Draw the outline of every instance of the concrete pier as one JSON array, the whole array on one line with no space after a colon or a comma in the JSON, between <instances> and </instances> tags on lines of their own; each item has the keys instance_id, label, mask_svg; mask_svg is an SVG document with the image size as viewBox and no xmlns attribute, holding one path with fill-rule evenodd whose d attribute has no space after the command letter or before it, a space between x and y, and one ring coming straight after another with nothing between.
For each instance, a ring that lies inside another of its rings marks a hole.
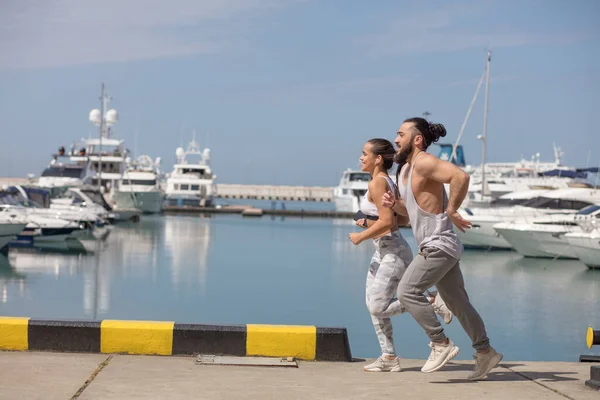
<instances>
[{"instance_id":1,"label":"concrete pier","mask_svg":"<svg viewBox=\"0 0 600 400\"><path fill-rule=\"evenodd\" d=\"M319 187L297 186L265 185L224 184L219 183L217 186L217 197L228 199L246 199L269 200L298 201L333 202L333 187Z\"/></svg>"},{"instance_id":2,"label":"concrete pier","mask_svg":"<svg viewBox=\"0 0 600 400\"><path fill-rule=\"evenodd\" d=\"M473 367L473 361L452 362L438 372L427 374L419 372L424 360L401 360L403 371L398 373L363 373L362 365L373 360L359 360L349 363L298 361L298 368L247 366L197 365L195 357L176 357L34 352L0 352L0 399L104 399L291 399L387 399L420 398L442 400L459 399L512 400L545 399L554 400L590 400L600 398L600 392L583 384L589 376L589 364L565 362L532 362L504 361L488 375L486 380L472 382L465 379Z\"/></svg>"},{"instance_id":3,"label":"concrete pier","mask_svg":"<svg viewBox=\"0 0 600 400\"><path fill-rule=\"evenodd\" d=\"M163 212L170 214L244 214L245 210L251 209L250 213L255 216L266 215L286 216L328 218L352 218L355 213L347 212L320 210L305 210L283 209L258 209L251 206L224 206L219 208L213 207L185 206L166 206Z\"/></svg>"}]
</instances>

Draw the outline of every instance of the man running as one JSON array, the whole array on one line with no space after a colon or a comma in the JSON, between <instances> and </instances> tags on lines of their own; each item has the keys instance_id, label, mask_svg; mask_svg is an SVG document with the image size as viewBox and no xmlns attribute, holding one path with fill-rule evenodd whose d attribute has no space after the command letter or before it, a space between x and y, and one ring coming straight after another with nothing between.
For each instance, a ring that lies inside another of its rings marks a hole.
<instances>
[{"instance_id":1,"label":"man running","mask_svg":"<svg viewBox=\"0 0 600 400\"><path fill-rule=\"evenodd\" d=\"M437 371L458 354L459 348L447 337L430 304L423 295L426 289L435 285L450 311L455 315L470 338L475 352L476 366L467 379L474 380L484 378L504 357L490 346L484 323L478 313L469 301L459 263L464 247L453 230L453 224L463 232L471 226L470 222L462 218L457 211L468 192L469 175L459 168L426 152L428 146L447 134L442 124L431 124L423 118L412 118L404 121L399 130L395 142L398 148L394 161L399 164L396 179L401 198L397 200L392 192L384 193L382 205L392 208L399 214L408 216L420 252L408 267L401 280L398 289L399 300L430 337L431 354L422 369L423 373ZM446 194L444 183L450 184L450 200Z\"/></svg>"}]
</instances>

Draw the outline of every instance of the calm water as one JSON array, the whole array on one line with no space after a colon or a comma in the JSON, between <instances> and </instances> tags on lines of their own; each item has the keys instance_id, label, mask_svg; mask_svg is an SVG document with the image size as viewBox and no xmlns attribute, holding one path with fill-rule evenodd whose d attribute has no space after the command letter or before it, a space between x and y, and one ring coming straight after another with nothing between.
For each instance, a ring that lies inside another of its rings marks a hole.
<instances>
[{"instance_id":1,"label":"calm water","mask_svg":"<svg viewBox=\"0 0 600 400\"><path fill-rule=\"evenodd\" d=\"M364 301L364 288L367 267L374 247L368 240L356 248L348 239L348 232L358 230L350 222L341 220L264 217L257 219L222 215L210 217L188 216L145 216L141 222L116 226L96 254L80 255L11 250L7 258L0 254L0 315L52 319L108 319L170 320L180 322L215 324L304 324L347 327L353 356L377 357L379 348ZM482 252L466 251L462 260L462 268L469 294L485 321L493 345L505 354L507 360L577 360L580 354L599 354L585 347L585 332L588 326L600 327L600 271L591 271L577 261L558 261L525 259L513 252ZM396 347L402 357L425 358L429 355L428 338L407 313L394 318ZM460 359L471 359L470 342L456 319L447 328L447 333L461 348ZM415 243L409 230L403 232L414 249Z\"/></svg>"}]
</instances>

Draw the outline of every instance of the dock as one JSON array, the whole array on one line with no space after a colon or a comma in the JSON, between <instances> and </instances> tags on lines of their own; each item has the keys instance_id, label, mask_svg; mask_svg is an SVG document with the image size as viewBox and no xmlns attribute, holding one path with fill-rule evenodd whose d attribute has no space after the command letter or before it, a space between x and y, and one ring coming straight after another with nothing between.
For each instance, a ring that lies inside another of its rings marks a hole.
<instances>
[{"instance_id":1,"label":"dock","mask_svg":"<svg viewBox=\"0 0 600 400\"><path fill-rule=\"evenodd\" d=\"M600 398L599 391L584 385L589 376L589 364L573 362L546 362L504 361L488 375L486 380L472 382L465 379L473 367L473 361L461 361L451 362L438 372L427 374L420 372L423 360L401 359L403 371L396 373L365 373L362 366L374 360L356 359L352 362L297 361L297 367L246 365L200 365L194 356L181 357L37 352L0 352L0 399L79 399L83 400L104 399L249 399L340 399L375 398L379 399L428 398L439 400L461 399L512 400L542 399L557 400L590 400Z\"/></svg>"},{"instance_id":2,"label":"dock","mask_svg":"<svg viewBox=\"0 0 600 400\"><path fill-rule=\"evenodd\" d=\"M328 218L352 218L355 213L324 210L306 210L302 209L298 210L290 209L261 209L246 205L229 205L231 206L215 207L185 206L166 206L163 211L167 214L240 214L244 216L260 217L265 215L299 217Z\"/></svg>"},{"instance_id":3,"label":"dock","mask_svg":"<svg viewBox=\"0 0 600 400\"><path fill-rule=\"evenodd\" d=\"M333 202L333 187L288 186L274 185L256 185L234 184L223 184L219 183L217 186L217 197L224 199L243 199L266 200L297 201L329 202Z\"/></svg>"}]
</instances>

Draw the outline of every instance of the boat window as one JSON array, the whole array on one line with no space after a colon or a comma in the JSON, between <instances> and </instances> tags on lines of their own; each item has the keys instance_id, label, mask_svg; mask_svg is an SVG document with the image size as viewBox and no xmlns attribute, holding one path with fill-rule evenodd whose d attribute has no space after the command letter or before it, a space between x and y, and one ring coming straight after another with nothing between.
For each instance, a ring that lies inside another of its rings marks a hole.
<instances>
[{"instance_id":1,"label":"boat window","mask_svg":"<svg viewBox=\"0 0 600 400\"><path fill-rule=\"evenodd\" d=\"M350 173L349 176L349 181L363 181L367 182L370 181L371 177L370 174L366 173Z\"/></svg>"},{"instance_id":2,"label":"boat window","mask_svg":"<svg viewBox=\"0 0 600 400\"><path fill-rule=\"evenodd\" d=\"M191 185L191 190L194 191L198 191L200 189L199 185L195 184Z\"/></svg>"},{"instance_id":3,"label":"boat window","mask_svg":"<svg viewBox=\"0 0 600 400\"><path fill-rule=\"evenodd\" d=\"M529 199L516 199L502 198L499 198L492 200L491 203L494 206L506 206L521 205L526 203Z\"/></svg>"},{"instance_id":4,"label":"boat window","mask_svg":"<svg viewBox=\"0 0 600 400\"><path fill-rule=\"evenodd\" d=\"M587 202L574 200L555 199L543 197L536 197L526 202L524 205L528 207L544 209L558 209L579 210L591 204Z\"/></svg>"},{"instance_id":5,"label":"boat window","mask_svg":"<svg viewBox=\"0 0 600 400\"><path fill-rule=\"evenodd\" d=\"M91 190L82 190L82 192L86 195L95 203L102 206L104 208L108 211L111 211L112 209L108 203L105 200L103 196L99 191Z\"/></svg>"},{"instance_id":6,"label":"boat window","mask_svg":"<svg viewBox=\"0 0 600 400\"><path fill-rule=\"evenodd\" d=\"M557 225L562 226L577 226L577 223L573 221L547 221L541 222L537 221L539 222L534 222L534 225L548 225L553 226Z\"/></svg>"},{"instance_id":7,"label":"boat window","mask_svg":"<svg viewBox=\"0 0 600 400\"><path fill-rule=\"evenodd\" d=\"M182 171L183 174L189 174L187 173L196 174L204 174L205 172L205 170L204 169L192 168L183 168Z\"/></svg>"},{"instance_id":8,"label":"boat window","mask_svg":"<svg viewBox=\"0 0 600 400\"><path fill-rule=\"evenodd\" d=\"M156 180L151 180L127 179L123 179L123 183L125 184L134 185L143 185L152 186L156 185Z\"/></svg>"},{"instance_id":9,"label":"boat window","mask_svg":"<svg viewBox=\"0 0 600 400\"><path fill-rule=\"evenodd\" d=\"M44 170L41 175L43 177L57 177L74 178L78 178L82 176L83 168L64 167L54 166Z\"/></svg>"},{"instance_id":10,"label":"boat window","mask_svg":"<svg viewBox=\"0 0 600 400\"><path fill-rule=\"evenodd\" d=\"M181 184L180 188L182 189L180 190L189 190L189 185L187 184Z\"/></svg>"},{"instance_id":11,"label":"boat window","mask_svg":"<svg viewBox=\"0 0 600 400\"><path fill-rule=\"evenodd\" d=\"M581 215L589 215L599 210L600 210L600 205L590 205L588 206L583 208L576 214Z\"/></svg>"},{"instance_id":12,"label":"boat window","mask_svg":"<svg viewBox=\"0 0 600 400\"><path fill-rule=\"evenodd\" d=\"M174 190L179 190L179 184L174 184Z\"/></svg>"}]
</instances>

